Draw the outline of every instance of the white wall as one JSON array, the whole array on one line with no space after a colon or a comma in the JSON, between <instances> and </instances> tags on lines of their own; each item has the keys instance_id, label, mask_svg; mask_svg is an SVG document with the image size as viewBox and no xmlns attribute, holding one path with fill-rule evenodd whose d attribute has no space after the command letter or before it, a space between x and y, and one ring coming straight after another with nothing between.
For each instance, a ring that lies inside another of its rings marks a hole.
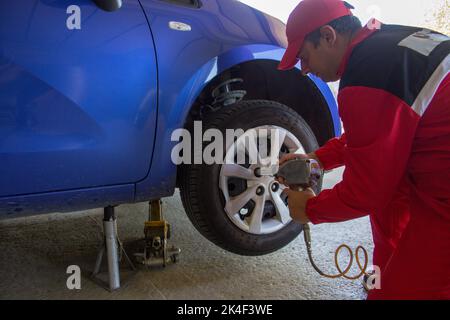
<instances>
[{"instance_id":1,"label":"white wall","mask_svg":"<svg viewBox=\"0 0 450 320\"><path fill-rule=\"evenodd\" d=\"M400 24L418 26L423 26L427 25L427 21L432 20L432 13L438 5L443 3L443 0L353 0L347 0L355 7L354 14L359 17L364 24L373 16L385 23L392 24ZM299 2L299 0L240 0L240 1L278 18L286 23L289 14Z\"/></svg>"}]
</instances>

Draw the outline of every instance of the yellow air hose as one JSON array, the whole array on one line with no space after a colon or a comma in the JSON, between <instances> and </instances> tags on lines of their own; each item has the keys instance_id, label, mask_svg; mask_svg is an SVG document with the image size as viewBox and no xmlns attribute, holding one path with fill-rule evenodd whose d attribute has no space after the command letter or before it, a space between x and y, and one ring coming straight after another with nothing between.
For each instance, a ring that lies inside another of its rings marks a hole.
<instances>
[{"instance_id":1,"label":"yellow air hose","mask_svg":"<svg viewBox=\"0 0 450 320\"><path fill-rule=\"evenodd\" d=\"M332 275L324 273L315 263L313 259L312 254L311 237L309 224L304 224L303 227L304 238L307 249L308 256L311 264L316 271L322 276L334 279L342 277L351 280L355 280L365 275L370 276L366 273L368 262L368 255L367 251L364 247L360 246L357 247L354 254L352 250L348 245L344 244L340 245L335 252L334 259L335 265L339 273ZM343 271L339 263L339 254L344 247L348 251L350 258L347 266ZM351 268L353 264L354 256L361 272L355 276L349 276L347 275ZM362 251L364 255L364 267L361 263L360 256L360 251Z\"/></svg>"}]
</instances>

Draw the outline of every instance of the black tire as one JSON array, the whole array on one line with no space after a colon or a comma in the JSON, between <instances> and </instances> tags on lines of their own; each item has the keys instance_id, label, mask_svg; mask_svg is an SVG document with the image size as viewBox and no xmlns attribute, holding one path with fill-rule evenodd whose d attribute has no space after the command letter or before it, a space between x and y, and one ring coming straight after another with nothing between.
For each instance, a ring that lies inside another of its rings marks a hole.
<instances>
[{"instance_id":1,"label":"black tire","mask_svg":"<svg viewBox=\"0 0 450 320\"><path fill-rule=\"evenodd\" d=\"M219 176L221 165L181 165L179 183L183 205L190 220L198 231L206 238L225 250L238 254L251 256L267 254L282 248L298 236L302 229L301 225L293 221L289 223L280 230L267 234L251 234L240 229L230 220L224 209L224 196L219 187ZM223 132L227 129L234 129L241 128L245 130L265 125L272 125L284 128L293 134L303 146L306 152L312 152L318 148L318 143L311 129L303 119L294 111L286 106L276 102L260 100L250 100L238 103L208 115L203 121L203 130L205 131L209 128L217 128Z\"/></svg>"}]
</instances>

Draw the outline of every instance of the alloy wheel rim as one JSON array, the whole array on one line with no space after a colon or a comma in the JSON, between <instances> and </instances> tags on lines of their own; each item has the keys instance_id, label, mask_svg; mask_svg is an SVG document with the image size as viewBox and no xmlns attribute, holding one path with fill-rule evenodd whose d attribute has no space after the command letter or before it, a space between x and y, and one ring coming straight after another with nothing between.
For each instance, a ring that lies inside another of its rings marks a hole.
<instances>
[{"instance_id":1,"label":"alloy wheel rim","mask_svg":"<svg viewBox=\"0 0 450 320\"><path fill-rule=\"evenodd\" d=\"M224 164L221 167L219 179L219 187L223 194L225 202L224 209L229 219L239 228L248 233L259 235L274 233L288 225L292 221L284 196L282 192L286 187L278 183L273 175L277 169L277 165L273 160L278 160L284 153L305 153L304 147L292 133L281 127L270 125L255 127L248 130L233 143L227 146ZM245 164L237 164L236 157L238 150L244 150L252 162ZM259 145L259 139L265 140L269 150L266 152L254 147ZM236 180L240 186L239 194L233 194L232 185ZM253 140L253 144L244 142Z\"/></svg>"}]
</instances>

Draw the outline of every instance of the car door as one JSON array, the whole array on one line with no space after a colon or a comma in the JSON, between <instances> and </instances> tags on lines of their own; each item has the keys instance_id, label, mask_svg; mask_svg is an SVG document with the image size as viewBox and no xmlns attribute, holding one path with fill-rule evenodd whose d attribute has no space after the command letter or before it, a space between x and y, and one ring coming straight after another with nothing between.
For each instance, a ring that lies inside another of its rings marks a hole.
<instances>
[{"instance_id":1,"label":"car door","mask_svg":"<svg viewBox=\"0 0 450 320\"><path fill-rule=\"evenodd\" d=\"M100 9L92 0L16 0L0 2L0 197L130 183L138 181L148 174L154 140L157 110L157 70L152 34L138 0L123 1L122 8L109 12Z\"/></svg>"}]
</instances>

